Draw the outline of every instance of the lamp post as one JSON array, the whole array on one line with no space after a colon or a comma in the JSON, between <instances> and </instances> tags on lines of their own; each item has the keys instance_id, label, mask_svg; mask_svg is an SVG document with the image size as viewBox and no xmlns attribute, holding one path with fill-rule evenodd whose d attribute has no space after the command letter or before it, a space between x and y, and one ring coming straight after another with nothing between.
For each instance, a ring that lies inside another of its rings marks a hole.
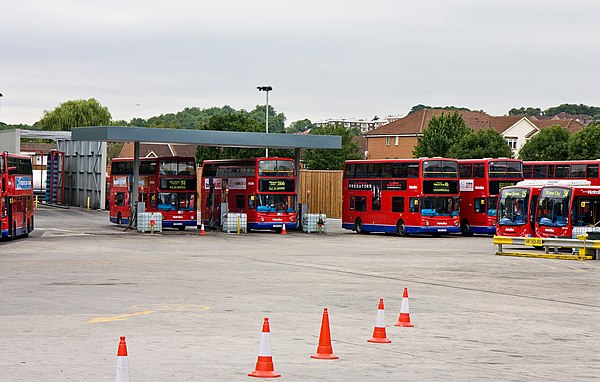
<instances>
[{"instance_id":1,"label":"lamp post","mask_svg":"<svg viewBox=\"0 0 600 382\"><path fill-rule=\"evenodd\" d=\"M0 92L0 123L1 121L1 100L3 96L2 92L1 94Z\"/></svg>"},{"instance_id":2,"label":"lamp post","mask_svg":"<svg viewBox=\"0 0 600 382\"><path fill-rule=\"evenodd\" d=\"M266 133L270 132L269 131L268 119L269 113L269 106L268 99L269 91L273 90L271 86L259 86L256 88L260 91L265 91L266 93L266 108L265 112L266 116ZM269 156L268 152L268 148L265 148L265 157Z\"/></svg>"}]
</instances>

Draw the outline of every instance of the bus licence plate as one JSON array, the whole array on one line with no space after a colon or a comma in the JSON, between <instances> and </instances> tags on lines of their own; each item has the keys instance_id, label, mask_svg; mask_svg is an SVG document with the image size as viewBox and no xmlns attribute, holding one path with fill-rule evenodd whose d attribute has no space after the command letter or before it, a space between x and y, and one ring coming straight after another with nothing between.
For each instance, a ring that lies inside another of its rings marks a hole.
<instances>
[{"instance_id":1,"label":"bus licence plate","mask_svg":"<svg viewBox=\"0 0 600 382\"><path fill-rule=\"evenodd\" d=\"M175 222L174 221L173 226L179 226L184 225L180 222Z\"/></svg>"},{"instance_id":2,"label":"bus licence plate","mask_svg":"<svg viewBox=\"0 0 600 382\"><path fill-rule=\"evenodd\" d=\"M445 228L438 228L437 231L440 232L445 232L448 230Z\"/></svg>"},{"instance_id":3,"label":"bus licence plate","mask_svg":"<svg viewBox=\"0 0 600 382\"><path fill-rule=\"evenodd\" d=\"M542 239L540 238L525 237L524 240L524 245L531 246L541 246L542 244Z\"/></svg>"},{"instance_id":4,"label":"bus licence plate","mask_svg":"<svg viewBox=\"0 0 600 382\"><path fill-rule=\"evenodd\" d=\"M274 223L273 228L282 228L283 225L281 224L275 224Z\"/></svg>"}]
</instances>

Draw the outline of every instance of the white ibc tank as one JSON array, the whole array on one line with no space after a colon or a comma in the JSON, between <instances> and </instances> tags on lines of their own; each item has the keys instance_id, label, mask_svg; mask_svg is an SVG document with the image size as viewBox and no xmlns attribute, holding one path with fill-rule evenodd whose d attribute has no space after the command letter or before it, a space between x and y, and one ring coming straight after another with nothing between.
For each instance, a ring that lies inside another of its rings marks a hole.
<instances>
[{"instance_id":1,"label":"white ibc tank","mask_svg":"<svg viewBox=\"0 0 600 382\"><path fill-rule=\"evenodd\" d=\"M234 213L230 212L226 214L223 223L223 232L230 233L237 233L239 229L239 233L247 233L247 215L244 213Z\"/></svg>"},{"instance_id":2,"label":"white ibc tank","mask_svg":"<svg viewBox=\"0 0 600 382\"><path fill-rule=\"evenodd\" d=\"M137 213L137 232L152 232L151 222L154 221L154 232L162 232L162 218L163 218L161 213L150 213L146 212L144 213Z\"/></svg>"},{"instance_id":3,"label":"white ibc tank","mask_svg":"<svg viewBox=\"0 0 600 382\"><path fill-rule=\"evenodd\" d=\"M327 230L327 219L325 214L304 214L302 220L303 232L312 233L319 232L319 220L323 221L322 222L321 232L326 234Z\"/></svg>"}]
</instances>

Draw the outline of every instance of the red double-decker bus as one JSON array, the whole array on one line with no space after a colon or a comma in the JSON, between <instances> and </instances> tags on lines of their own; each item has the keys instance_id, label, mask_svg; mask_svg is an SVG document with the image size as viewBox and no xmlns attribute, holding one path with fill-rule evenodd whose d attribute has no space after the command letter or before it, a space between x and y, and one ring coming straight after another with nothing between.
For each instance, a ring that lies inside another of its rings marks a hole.
<instances>
[{"instance_id":1,"label":"red double-decker bus","mask_svg":"<svg viewBox=\"0 0 600 382\"><path fill-rule=\"evenodd\" d=\"M538 237L563 237L572 238L575 228L594 227L600 222L600 187L596 186L546 186L541 189L539 199L536 216L535 230Z\"/></svg>"},{"instance_id":2,"label":"red double-decker bus","mask_svg":"<svg viewBox=\"0 0 600 382\"><path fill-rule=\"evenodd\" d=\"M500 191L503 187L512 186L523 179L521 160L504 158L492 159L487 158L483 159L459 159L460 195L461 200L460 219L461 233L465 235L480 234L494 234L496 230L496 207Z\"/></svg>"},{"instance_id":3,"label":"red double-decker bus","mask_svg":"<svg viewBox=\"0 0 600 382\"><path fill-rule=\"evenodd\" d=\"M351 160L345 162L343 180L342 227L359 233L378 232L395 233L402 236L410 234L428 233L436 234L459 232L459 209L460 205L459 194L458 162L454 159L436 158L421 158L417 159L371 160Z\"/></svg>"},{"instance_id":4,"label":"red double-decker bus","mask_svg":"<svg viewBox=\"0 0 600 382\"><path fill-rule=\"evenodd\" d=\"M202 164L202 185L201 214L202 222L209 227L221 226L226 213L245 213L247 217L247 226L248 230L257 229L265 229L281 231L285 223L286 229L293 229L297 227L296 214L297 208L296 175L294 161L289 158L270 157L270 158L235 159L227 160L205 160Z\"/></svg>"},{"instance_id":5,"label":"red double-decker bus","mask_svg":"<svg viewBox=\"0 0 600 382\"><path fill-rule=\"evenodd\" d=\"M3 151L0 155L0 219L1 238L13 239L19 236L28 236L33 231L34 227L33 188L33 176L31 158L28 156L12 154Z\"/></svg>"},{"instance_id":6,"label":"red double-decker bus","mask_svg":"<svg viewBox=\"0 0 600 382\"><path fill-rule=\"evenodd\" d=\"M183 231L186 226L197 226L197 181L195 161L194 157L161 157L157 158L140 158L138 191L139 195L138 202L145 202L145 211L162 213L162 227L175 227ZM131 217L130 201L132 192L133 180L133 158L116 158L112 160L110 178L109 214L111 222L119 224L129 224Z\"/></svg>"},{"instance_id":7,"label":"red double-decker bus","mask_svg":"<svg viewBox=\"0 0 600 382\"><path fill-rule=\"evenodd\" d=\"M538 180L541 179L559 179L563 180L576 179L582 179L589 180L592 186L600 186L600 174L599 170L600 160L576 160L572 161L523 161L523 171L524 179Z\"/></svg>"}]
</instances>

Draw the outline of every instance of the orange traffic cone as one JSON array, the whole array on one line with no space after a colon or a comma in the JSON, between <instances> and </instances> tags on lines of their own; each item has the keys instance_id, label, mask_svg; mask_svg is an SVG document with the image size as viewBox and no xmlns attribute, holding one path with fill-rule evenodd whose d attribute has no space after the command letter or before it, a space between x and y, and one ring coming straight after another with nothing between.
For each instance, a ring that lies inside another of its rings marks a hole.
<instances>
[{"instance_id":1,"label":"orange traffic cone","mask_svg":"<svg viewBox=\"0 0 600 382\"><path fill-rule=\"evenodd\" d=\"M333 353L330 331L328 312L327 308L324 308L322 319L322 322L319 340L319 344L317 349L317 353L311 356L311 358L320 359L338 359L339 357Z\"/></svg>"},{"instance_id":2,"label":"orange traffic cone","mask_svg":"<svg viewBox=\"0 0 600 382\"><path fill-rule=\"evenodd\" d=\"M249 376L263 378L274 378L281 377L281 374L274 371L274 365L272 360L270 330L268 318L264 318L262 330L260 348L255 370L247 375Z\"/></svg>"},{"instance_id":3,"label":"orange traffic cone","mask_svg":"<svg viewBox=\"0 0 600 382\"><path fill-rule=\"evenodd\" d=\"M116 373L115 382L129 382L129 372L127 358L128 354L127 353L127 348L125 338L125 336L121 336L120 339L117 356L117 369Z\"/></svg>"},{"instance_id":4,"label":"orange traffic cone","mask_svg":"<svg viewBox=\"0 0 600 382\"><path fill-rule=\"evenodd\" d=\"M385 324L384 305L383 298L380 298L378 307L376 323L373 334L372 338L368 340L368 342L379 343L392 343L388 338L387 340Z\"/></svg>"},{"instance_id":5,"label":"orange traffic cone","mask_svg":"<svg viewBox=\"0 0 600 382\"><path fill-rule=\"evenodd\" d=\"M281 233L282 235L286 235L287 233L285 223L284 223L282 227Z\"/></svg>"},{"instance_id":6,"label":"orange traffic cone","mask_svg":"<svg viewBox=\"0 0 600 382\"><path fill-rule=\"evenodd\" d=\"M206 233L205 228L203 223L202 221L200 231L200 235L206 235Z\"/></svg>"},{"instance_id":7,"label":"orange traffic cone","mask_svg":"<svg viewBox=\"0 0 600 382\"><path fill-rule=\"evenodd\" d=\"M415 327L410 321L409 304L408 295L408 291L406 287L404 289L398 321L394 326L409 327Z\"/></svg>"}]
</instances>

